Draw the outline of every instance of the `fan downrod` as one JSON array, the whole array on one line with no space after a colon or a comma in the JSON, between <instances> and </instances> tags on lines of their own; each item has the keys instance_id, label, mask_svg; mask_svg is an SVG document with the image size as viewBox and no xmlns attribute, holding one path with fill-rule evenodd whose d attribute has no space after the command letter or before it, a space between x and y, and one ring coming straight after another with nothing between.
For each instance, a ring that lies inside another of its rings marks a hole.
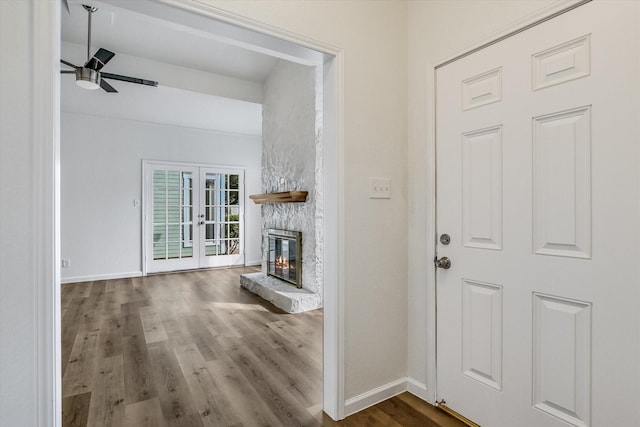
<instances>
[{"instance_id":1,"label":"fan downrod","mask_svg":"<svg viewBox=\"0 0 640 427\"><path fill-rule=\"evenodd\" d=\"M84 5L83 3L82 7L87 11L88 17L88 27L87 48L87 61L89 61L90 57L91 34L92 14L98 10L98 9L99 8L88 5Z\"/></svg>"}]
</instances>

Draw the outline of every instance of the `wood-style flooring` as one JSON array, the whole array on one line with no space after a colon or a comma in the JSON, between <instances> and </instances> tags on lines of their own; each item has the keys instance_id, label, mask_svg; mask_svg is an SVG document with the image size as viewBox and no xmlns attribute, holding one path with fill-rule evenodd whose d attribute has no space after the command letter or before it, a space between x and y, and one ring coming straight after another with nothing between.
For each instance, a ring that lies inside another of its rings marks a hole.
<instances>
[{"instance_id":1,"label":"wood-style flooring","mask_svg":"<svg viewBox=\"0 0 640 427\"><path fill-rule=\"evenodd\" d=\"M399 426L456 427L462 425L411 394L405 393L338 422L333 421L321 412L322 384L322 310L293 315L284 313L239 286L239 274L256 271L255 267L201 271L62 285L62 328L63 426L123 427L278 426Z\"/></svg>"}]
</instances>

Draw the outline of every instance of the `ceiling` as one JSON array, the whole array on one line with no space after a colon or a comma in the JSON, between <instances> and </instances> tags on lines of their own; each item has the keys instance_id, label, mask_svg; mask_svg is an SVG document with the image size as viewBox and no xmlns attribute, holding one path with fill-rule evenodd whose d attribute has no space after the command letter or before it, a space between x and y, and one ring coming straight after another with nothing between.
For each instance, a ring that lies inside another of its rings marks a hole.
<instances>
[{"instance_id":1,"label":"ceiling","mask_svg":"<svg viewBox=\"0 0 640 427\"><path fill-rule=\"evenodd\" d=\"M242 134L262 135L262 106L251 99L227 98L224 94L198 89L192 73L188 73L188 69L203 71L209 78L209 82L218 81L227 87L224 79L229 77L260 86L268 77L279 59L269 55L226 43L205 32L108 4L88 0L99 9L92 16L91 55L100 47L113 51L117 55L104 71L159 81L157 88L114 81L109 81L120 93L109 94L101 90L87 91L75 85L73 75L63 75L61 79L61 109L68 112ZM87 13L79 0L68 0L63 2L61 22L61 38L63 42L62 57L73 64L82 65L86 60L87 26ZM177 68L178 84L167 77L175 77ZM150 61L132 61L135 57Z\"/></svg>"},{"instance_id":2,"label":"ceiling","mask_svg":"<svg viewBox=\"0 0 640 427\"><path fill-rule=\"evenodd\" d=\"M139 13L92 1L99 8L92 16L92 54L99 46L117 53L121 53L236 78L263 83L269 75L278 60L271 56L227 44L205 33ZM63 6L61 24L61 35L63 41L86 45L87 39L87 13L79 2L67 1L69 11ZM83 63L87 58L68 58L72 63Z\"/></svg>"}]
</instances>

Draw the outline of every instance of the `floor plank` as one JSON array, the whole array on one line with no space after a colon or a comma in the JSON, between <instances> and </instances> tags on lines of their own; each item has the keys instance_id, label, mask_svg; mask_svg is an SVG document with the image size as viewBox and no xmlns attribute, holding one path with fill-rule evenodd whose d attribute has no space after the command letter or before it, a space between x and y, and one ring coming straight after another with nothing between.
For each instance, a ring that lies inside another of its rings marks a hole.
<instances>
[{"instance_id":1,"label":"floor plank","mask_svg":"<svg viewBox=\"0 0 640 427\"><path fill-rule=\"evenodd\" d=\"M283 387L282 378L275 373L265 369L270 363L266 363L258 357L249 349L247 345L243 344L228 352L228 354L235 364L239 366L245 376L258 393L267 403L276 416L280 421L280 426L314 426L315 422L313 418L289 391L287 387Z\"/></svg>"},{"instance_id":2,"label":"floor plank","mask_svg":"<svg viewBox=\"0 0 640 427\"><path fill-rule=\"evenodd\" d=\"M150 399L156 396L155 387L153 383L149 358L147 347L143 335L135 335L123 337L123 347L125 382L125 394L127 404Z\"/></svg>"},{"instance_id":3,"label":"floor plank","mask_svg":"<svg viewBox=\"0 0 640 427\"><path fill-rule=\"evenodd\" d=\"M63 398L62 402L63 418L63 425L66 427L82 427L86 426L91 398L91 392L88 392Z\"/></svg>"},{"instance_id":4,"label":"floor plank","mask_svg":"<svg viewBox=\"0 0 640 427\"><path fill-rule=\"evenodd\" d=\"M149 306L150 307L143 307L139 308L139 312L146 343L150 344L155 342L164 341L168 339L158 312L158 308Z\"/></svg>"},{"instance_id":5,"label":"floor plank","mask_svg":"<svg viewBox=\"0 0 640 427\"><path fill-rule=\"evenodd\" d=\"M207 364L211 372L218 380L220 384L228 395L229 399L235 410L239 415L244 426L245 425L276 426L281 424L269 406L257 392L235 363L232 362L228 357L223 360L215 360Z\"/></svg>"},{"instance_id":6,"label":"floor plank","mask_svg":"<svg viewBox=\"0 0 640 427\"><path fill-rule=\"evenodd\" d=\"M177 360L173 349L168 342L162 342L151 345L148 350L155 384L161 406L163 417L175 425L179 425L189 418L195 414L199 424L194 421L194 427L198 425L202 425L192 400L188 387Z\"/></svg>"},{"instance_id":7,"label":"floor plank","mask_svg":"<svg viewBox=\"0 0 640 427\"><path fill-rule=\"evenodd\" d=\"M91 398L91 402L87 425L93 427L119 427L124 425L124 416L125 402L123 360L122 355L104 358L100 362L98 368L98 374L95 379L94 388Z\"/></svg>"},{"instance_id":8,"label":"floor plank","mask_svg":"<svg viewBox=\"0 0 640 427\"><path fill-rule=\"evenodd\" d=\"M92 391L93 381L95 371L97 350L98 336L98 332L82 332L82 325L80 325L74 342L72 348L62 381L62 393L63 397L70 396Z\"/></svg>"},{"instance_id":9,"label":"floor plank","mask_svg":"<svg viewBox=\"0 0 640 427\"><path fill-rule=\"evenodd\" d=\"M194 343L189 345L175 350L176 356L184 377L188 386L196 408L205 426L232 426L240 423L238 415L233 412L225 392L219 386L218 382L209 371L205 361L198 348Z\"/></svg>"},{"instance_id":10,"label":"floor plank","mask_svg":"<svg viewBox=\"0 0 640 427\"><path fill-rule=\"evenodd\" d=\"M166 423L162 415L160 404L158 398L154 398L150 399L131 404L125 406L125 425L128 427L165 427Z\"/></svg>"}]
</instances>

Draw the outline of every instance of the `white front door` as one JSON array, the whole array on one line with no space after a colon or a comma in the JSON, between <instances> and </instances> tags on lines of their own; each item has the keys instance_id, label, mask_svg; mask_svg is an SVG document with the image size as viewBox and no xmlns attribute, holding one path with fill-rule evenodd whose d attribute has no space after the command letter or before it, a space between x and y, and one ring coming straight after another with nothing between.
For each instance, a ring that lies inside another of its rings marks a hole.
<instances>
[{"instance_id":1,"label":"white front door","mask_svg":"<svg viewBox=\"0 0 640 427\"><path fill-rule=\"evenodd\" d=\"M146 273L173 271L199 268L244 265L244 171L240 169L196 166L186 164L170 163L144 162L143 170L145 186L144 209L145 269Z\"/></svg>"},{"instance_id":2,"label":"white front door","mask_svg":"<svg viewBox=\"0 0 640 427\"><path fill-rule=\"evenodd\" d=\"M437 399L484 427L640 426L640 134L639 2L592 2L445 66L437 70L437 256L451 259L450 269L437 268ZM440 243L441 234L450 234L450 244Z\"/></svg>"}]
</instances>

